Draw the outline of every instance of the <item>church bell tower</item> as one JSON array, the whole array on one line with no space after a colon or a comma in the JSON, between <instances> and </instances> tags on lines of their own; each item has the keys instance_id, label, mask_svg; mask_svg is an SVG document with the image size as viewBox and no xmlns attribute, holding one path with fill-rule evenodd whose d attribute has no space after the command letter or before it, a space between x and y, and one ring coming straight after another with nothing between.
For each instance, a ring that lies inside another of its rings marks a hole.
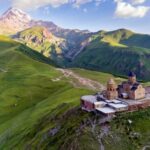
<instances>
[{"instance_id":1,"label":"church bell tower","mask_svg":"<svg viewBox=\"0 0 150 150\"><path fill-rule=\"evenodd\" d=\"M118 96L117 86L114 80L111 78L107 83L106 97L108 100L112 100L117 98Z\"/></svg>"}]
</instances>

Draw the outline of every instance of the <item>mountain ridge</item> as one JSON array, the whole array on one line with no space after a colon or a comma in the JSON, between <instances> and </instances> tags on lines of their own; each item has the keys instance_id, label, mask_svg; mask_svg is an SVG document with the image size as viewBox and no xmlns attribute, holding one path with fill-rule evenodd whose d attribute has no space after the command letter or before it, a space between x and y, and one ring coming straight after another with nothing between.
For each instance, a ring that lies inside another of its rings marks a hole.
<instances>
[{"instance_id":1,"label":"mountain ridge","mask_svg":"<svg viewBox=\"0 0 150 150\"><path fill-rule=\"evenodd\" d=\"M77 67L89 69L93 70L97 70L111 73L122 76L126 75L130 70L134 71L139 79L148 80L150 79L149 75L150 73L149 65L150 65L149 57L150 55L150 37L149 35L145 35L137 34L128 30L115 30L117 31L107 32L100 32L92 37L92 39L88 46L77 56L73 62L73 66L77 66Z\"/></svg>"},{"instance_id":2,"label":"mountain ridge","mask_svg":"<svg viewBox=\"0 0 150 150\"><path fill-rule=\"evenodd\" d=\"M50 21L35 20L33 19L28 15L19 9L15 8L10 8L4 13L3 14L3 19L0 20L0 26L3 30L0 31L0 34L5 34L10 35L15 34L29 28L31 28L35 26L42 26L46 28L53 34L59 38L63 38L66 39L66 42L68 46L68 51L70 48L70 47L74 49L75 50L80 48L82 42L93 34L87 30L71 29L65 29L58 26L52 22ZM23 17L24 14L25 18L24 16L23 20L21 16L21 19L19 14L20 14L21 12ZM13 17L14 15L13 11L14 13L15 11L15 18ZM6 14L8 15L5 15Z\"/></svg>"},{"instance_id":3,"label":"mountain ridge","mask_svg":"<svg viewBox=\"0 0 150 150\"><path fill-rule=\"evenodd\" d=\"M107 31L101 30L97 32L91 32L84 30L77 30L79 29L72 30L68 29L64 29L56 25L52 22L38 20L34 20L24 13L22 11L14 9L15 10L10 9L7 13L5 13L8 17L3 17L4 21L6 19L10 26L10 28L17 29L16 25L10 23L14 19L10 17L14 15L13 10L17 14L22 14L21 16L26 15L27 21L21 21L16 16L15 19L21 23L17 25L21 31L16 32L13 37L20 35L20 37L16 37L22 42L25 43L36 50L43 54L43 47L46 51L45 56L50 57L58 64L63 67L80 67L108 72L113 73L119 75L125 75L128 71L132 70L137 73L138 78L146 80L150 79L149 75L150 71L148 66L150 65L149 59L150 45L150 35L146 34L139 34L127 29L120 29L112 31ZM56 40L55 46L57 50L53 52L52 58L50 55L51 49L50 45L51 43L48 38L46 39L42 33L40 38L38 34L35 29L36 26L40 26L47 29L50 34L52 34L54 39L64 40L63 44L61 44ZM1 20L0 23L0 27L3 28L1 25ZM34 33L34 37L30 36ZM26 35L23 39L22 35ZM30 37L30 40L25 40ZM25 32L29 30L31 32ZM50 43L45 42L43 41L47 41ZM9 31L9 28L6 30ZM5 26L7 27L7 23ZM22 30L22 28L26 28Z\"/></svg>"},{"instance_id":4,"label":"mountain ridge","mask_svg":"<svg viewBox=\"0 0 150 150\"><path fill-rule=\"evenodd\" d=\"M33 27L28 29L22 30L24 31L19 32L15 35L13 37L14 39L19 41L23 43L33 49L41 53L45 56L50 58L52 50L56 52L58 55L62 53L62 49L66 49L65 40L66 39L59 38L55 36L50 32L49 32L47 28L40 26L35 26Z\"/></svg>"}]
</instances>

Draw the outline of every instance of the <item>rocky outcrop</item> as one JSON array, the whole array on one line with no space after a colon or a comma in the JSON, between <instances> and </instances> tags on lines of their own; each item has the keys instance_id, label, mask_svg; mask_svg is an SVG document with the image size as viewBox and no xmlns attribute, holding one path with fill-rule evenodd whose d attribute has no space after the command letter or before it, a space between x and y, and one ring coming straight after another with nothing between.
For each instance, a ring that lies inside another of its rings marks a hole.
<instances>
[{"instance_id":1,"label":"rocky outcrop","mask_svg":"<svg viewBox=\"0 0 150 150\"><path fill-rule=\"evenodd\" d=\"M57 54L61 54L64 49L66 48L65 39L59 38L55 36L50 32L49 32L47 28L38 26L37 27L33 27L25 30L18 33L14 36L12 37L17 40L18 40L23 43L37 51L40 52L47 57L49 57L51 56L51 52L55 52Z\"/></svg>"}]
</instances>

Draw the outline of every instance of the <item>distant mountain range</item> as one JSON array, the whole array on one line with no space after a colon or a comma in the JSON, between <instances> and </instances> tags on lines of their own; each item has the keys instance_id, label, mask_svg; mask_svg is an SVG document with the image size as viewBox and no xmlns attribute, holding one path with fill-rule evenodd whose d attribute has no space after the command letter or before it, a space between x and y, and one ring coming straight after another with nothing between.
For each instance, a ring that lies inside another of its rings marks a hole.
<instances>
[{"instance_id":1,"label":"distant mountain range","mask_svg":"<svg viewBox=\"0 0 150 150\"><path fill-rule=\"evenodd\" d=\"M101 30L101 31L94 33L90 32L86 30L80 30L76 29L74 30L68 29L64 29L56 25L52 22L32 19L29 15L22 11L16 8L9 8L0 18L0 34L6 34L28 46L41 53L45 56L50 58L60 65L64 67L79 67L102 71L109 72L119 75L125 75L129 70L133 70L137 75L140 79L149 80L150 78L150 35L138 34L126 29L121 29L114 31L109 32Z\"/></svg>"},{"instance_id":2,"label":"distant mountain range","mask_svg":"<svg viewBox=\"0 0 150 150\"><path fill-rule=\"evenodd\" d=\"M66 43L66 48L64 49L70 52L66 53L66 51L65 51L65 55L70 58L75 54L77 50L83 47L82 44L82 42L91 36L94 33L91 33L87 30L80 30L76 29L74 30L68 29L64 29L56 25L52 22L48 21L36 20L33 19L27 14L21 10L16 8L9 8L0 18L0 29L1 27L0 34L2 34L13 35L24 30L37 26L43 27L47 28L47 30L57 37L63 39L61 38L65 39Z\"/></svg>"}]
</instances>

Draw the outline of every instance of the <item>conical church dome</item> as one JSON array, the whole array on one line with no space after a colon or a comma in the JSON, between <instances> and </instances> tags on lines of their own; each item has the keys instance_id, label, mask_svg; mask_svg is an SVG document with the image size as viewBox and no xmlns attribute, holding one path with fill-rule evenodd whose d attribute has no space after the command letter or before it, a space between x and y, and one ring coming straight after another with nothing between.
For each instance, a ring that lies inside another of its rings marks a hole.
<instances>
[{"instance_id":1,"label":"conical church dome","mask_svg":"<svg viewBox=\"0 0 150 150\"><path fill-rule=\"evenodd\" d=\"M114 80L114 79L111 78L107 83L108 84L112 84L110 85L115 84L116 84Z\"/></svg>"}]
</instances>

